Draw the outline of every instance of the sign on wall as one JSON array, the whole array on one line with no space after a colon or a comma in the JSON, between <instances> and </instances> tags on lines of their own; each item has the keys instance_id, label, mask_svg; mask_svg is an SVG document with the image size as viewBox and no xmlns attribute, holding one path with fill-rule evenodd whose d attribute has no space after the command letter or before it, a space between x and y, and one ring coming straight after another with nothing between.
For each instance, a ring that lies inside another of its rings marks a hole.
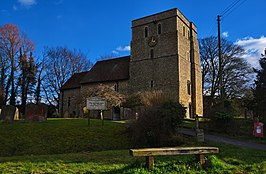
<instances>
[{"instance_id":1,"label":"sign on wall","mask_svg":"<svg viewBox=\"0 0 266 174\"><path fill-rule=\"evenodd\" d=\"M88 98L87 101L87 109L90 110L106 110L107 108L107 103L105 99L104 98L96 97L90 97L92 98Z\"/></svg>"}]
</instances>

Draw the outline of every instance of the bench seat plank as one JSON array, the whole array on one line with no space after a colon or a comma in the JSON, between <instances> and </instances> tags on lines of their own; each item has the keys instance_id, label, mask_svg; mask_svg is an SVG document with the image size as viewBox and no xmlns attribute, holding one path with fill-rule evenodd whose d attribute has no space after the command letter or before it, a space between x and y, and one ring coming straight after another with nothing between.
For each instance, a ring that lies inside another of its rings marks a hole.
<instances>
[{"instance_id":1,"label":"bench seat plank","mask_svg":"<svg viewBox=\"0 0 266 174\"><path fill-rule=\"evenodd\" d=\"M163 148L150 148L134 149L130 149L130 155L135 156L153 156L168 155L172 155L191 154L206 154L219 153L219 148L215 147L172 147L170 148L167 147Z\"/></svg>"}]
</instances>

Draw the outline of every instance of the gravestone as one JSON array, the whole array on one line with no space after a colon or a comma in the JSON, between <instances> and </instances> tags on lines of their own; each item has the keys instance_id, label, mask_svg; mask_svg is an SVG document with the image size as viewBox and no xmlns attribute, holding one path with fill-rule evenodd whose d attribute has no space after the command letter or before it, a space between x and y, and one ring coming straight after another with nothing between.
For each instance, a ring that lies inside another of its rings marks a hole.
<instances>
[{"instance_id":1,"label":"gravestone","mask_svg":"<svg viewBox=\"0 0 266 174\"><path fill-rule=\"evenodd\" d=\"M14 118L14 120L19 120L20 112L19 114L19 109L16 107Z\"/></svg>"},{"instance_id":2,"label":"gravestone","mask_svg":"<svg viewBox=\"0 0 266 174\"><path fill-rule=\"evenodd\" d=\"M47 106L44 104L38 104L40 105L32 104L28 104L27 106L26 104L25 116L25 120L27 121L31 121L42 122L47 120Z\"/></svg>"},{"instance_id":3,"label":"gravestone","mask_svg":"<svg viewBox=\"0 0 266 174\"><path fill-rule=\"evenodd\" d=\"M202 129L196 129L196 136L197 142L204 142L204 130Z\"/></svg>"},{"instance_id":4,"label":"gravestone","mask_svg":"<svg viewBox=\"0 0 266 174\"><path fill-rule=\"evenodd\" d=\"M11 105L4 105L2 106L1 117L0 117L4 122L8 122L9 123L14 121L15 111L16 113L16 107Z\"/></svg>"}]
</instances>

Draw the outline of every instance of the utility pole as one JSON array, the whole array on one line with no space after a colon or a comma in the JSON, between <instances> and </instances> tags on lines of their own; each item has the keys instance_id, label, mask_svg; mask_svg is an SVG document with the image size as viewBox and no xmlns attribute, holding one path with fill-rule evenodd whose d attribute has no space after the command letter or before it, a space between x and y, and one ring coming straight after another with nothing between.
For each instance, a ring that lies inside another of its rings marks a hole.
<instances>
[{"instance_id":1,"label":"utility pole","mask_svg":"<svg viewBox=\"0 0 266 174\"><path fill-rule=\"evenodd\" d=\"M223 91L222 76L222 64L221 49L221 44L220 29L220 24L221 18L220 20L221 16L219 15L217 15L218 29L218 49L219 65L218 73L219 77L219 83L220 99L221 106L223 109L224 105L224 100Z\"/></svg>"}]
</instances>

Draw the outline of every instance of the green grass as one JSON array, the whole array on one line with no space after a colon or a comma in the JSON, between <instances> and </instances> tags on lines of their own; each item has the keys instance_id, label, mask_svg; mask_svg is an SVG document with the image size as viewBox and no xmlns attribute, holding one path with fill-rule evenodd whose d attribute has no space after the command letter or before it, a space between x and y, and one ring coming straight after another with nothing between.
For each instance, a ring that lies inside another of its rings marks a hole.
<instances>
[{"instance_id":1,"label":"green grass","mask_svg":"<svg viewBox=\"0 0 266 174\"><path fill-rule=\"evenodd\" d=\"M102 128L100 120L91 120L91 126L88 127L86 119L53 119L42 123L30 123L18 122L11 125L0 124L0 149L1 153L0 158L0 173L69 173L124 173L129 174L134 173L138 174L159 173L214 173L235 173L239 174L250 173L266 173L266 152L257 150L248 149L217 143L205 143L197 144L188 139L186 146L202 145L203 146L216 146L220 148L220 153L216 155L209 155L207 165L201 166L194 162L194 155L164 156L156 157L154 170L148 171L144 168L144 158L136 158L130 156L128 150L130 146L124 133L124 128L127 123L121 122L105 121L105 124Z\"/></svg>"},{"instance_id":2,"label":"green grass","mask_svg":"<svg viewBox=\"0 0 266 174\"><path fill-rule=\"evenodd\" d=\"M46 122L38 123L17 122L13 124L0 124L0 156L34 155L51 154L71 153L89 151L95 151L115 149L128 149L129 144L125 136L121 135L123 133L125 124L119 123L120 122L105 121L103 127L100 120L92 120L89 127L86 119L51 119Z\"/></svg>"}]
</instances>

